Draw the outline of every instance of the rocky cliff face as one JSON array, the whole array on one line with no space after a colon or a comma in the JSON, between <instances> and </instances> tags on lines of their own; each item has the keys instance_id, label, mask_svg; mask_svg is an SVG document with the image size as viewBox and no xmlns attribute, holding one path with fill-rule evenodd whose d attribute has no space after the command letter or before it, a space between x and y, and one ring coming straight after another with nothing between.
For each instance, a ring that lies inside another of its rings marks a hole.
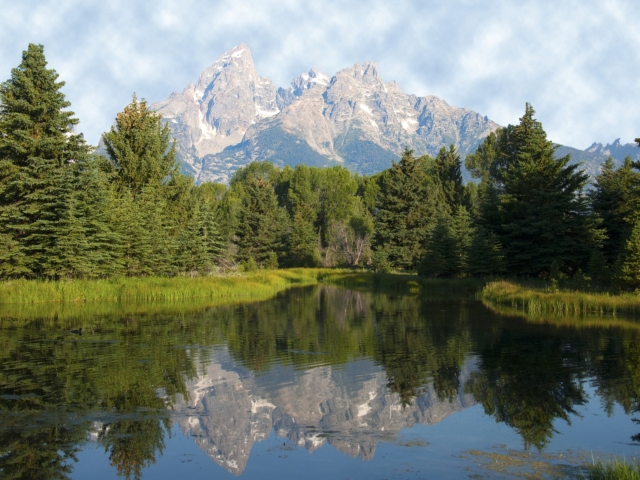
<instances>
[{"instance_id":1,"label":"rocky cliff face","mask_svg":"<svg viewBox=\"0 0 640 480\"><path fill-rule=\"evenodd\" d=\"M293 80L290 87L277 89L270 80L258 75L248 45L240 44L224 54L202 72L196 83L188 85L181 93L175 91L168 99L151 105L169 125L176 140L183 172L193 175L198 183L205 181L227 182L234 171L252 161L269 160L281 167L301 163L314 166L342 165L360 174L374 174L390 166L392 160L397 160L406 146L420 154L436 155L441 146L455 145L463 158L474 150L483 138L499 127L496 123L476 112L448 105L445 101L434 96L419 97L404 93L396 82L384 82L374 62L366 62L341 70L331 77L315 68ZM612 145L594 144L584 151L560 145L557 156L572 154L572 163L581 162L589 175L596 176L609 154L620 163L627 154L638 160L640 150L633 144L622 145L617 139ZM463 176L468 179L468 172L463 168Z\"/></svg>"},{"instance_id":2,"label":"rocky cliff face","mask_svg":"<svg viewBox=\"0 0 640 480\"><path fill-rule=\"evenodd\" d=\"M640 149L636 143L621 144L619 137L611 144L604 145L601 143L594 143L584 151L587 152L602 155L607 157L610 156L623 163L625 157L629 156L634 160L640 160Z\"/></svg>"},{"instance_id":3,"label":"rocky cliff face","mask_svg":"<svg viewBox=\"0 0 640 480\"><path fill-rule=\"evenodd\" d=\"M159 112L169 124L176 140L180 158L187 171L198 176L202 170L203 164L202 159L207 155L219 153L227 147L236 145L242 141L247 130L250 126L260 120L277 114L279 110L276 104L276 89L271 81L257 74L249 48L245 44L240 44L223 55L210 66L202 72L196 84L190 84L180 93L174 92L167 100L153 104L151 108Z\"/></svg>"},{"instance_id":4,"label":"rocky cliff face","mask_svg":"<svg viewBox=\"0 0 640 480\"><path fill-rule=\"evenodd\" d=\"M267 375L256 376L233 366L227 351L219 352L201 375L187 384L190 396L189 400L179 399L175 407L175 417L184 434L189 433L212 460L235 475L239 475L246 467L253 444L267 438L272 429L279 435L311 452L327 444L346 454L366 460L373 457L377 443L382 440L393 441L400 430L418 423L428 425L437 423L448 416L474 404L473 397L464 393L461 386L457 399L440 401L430 384L410 406L403 407L397 394L390 393L387 387L388 380L383 370L368 360L353 362L337 370L327 366L301 371L285 367L276 367ZM464 384L471 371L467 368L461 372L460 384Z\"/></svg>"},{"instance_id":5,"label":"rocky cliff face","mask_svg":"<svg viewBox=\"0 0 640 480\"><path fill-rule=\"evenodd\" d=\"M462 155L473 151L481 139L499 126L486 117L466 109L454 107L434 96L421 97L405 94L397 83L383 81L374 62L366 62L340 71L331 78L315 68L293 80L290 87L276 89L271 81L258 75L249 48L242 43L224 54L202 73L196 84L187 86L182 93L173 93L167 100L151 105L171 127L185 171L193 174L198 182L213 181L226 182L235 169L251 161L268 159L281 166L302 163L319 166L341 164L356 172L372 174L390 166L392 159L397 159L405 147L411 147L418 154L436 154L440 147L455 144Z\"/></svg>"}]
</instances>

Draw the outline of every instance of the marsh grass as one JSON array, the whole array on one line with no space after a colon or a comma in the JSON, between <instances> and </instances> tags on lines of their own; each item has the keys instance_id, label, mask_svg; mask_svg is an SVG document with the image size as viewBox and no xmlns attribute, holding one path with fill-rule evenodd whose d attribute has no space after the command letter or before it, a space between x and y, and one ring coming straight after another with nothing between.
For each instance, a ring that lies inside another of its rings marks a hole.
<instances>
[{"instance_id":1,"label":"marsh grass","mask_svg":"<svg viewBox=\"0 0 640 480\"><path fill-rule=\"evenodd\" d=\"M263 271L243 274L189 278L185 277L171 277L118 278L99 280L46 281L36 280L13 280L0 283L0 323L7 325L13 322L36 321L45 321L49 324L72 322L103 318L134 318L139 315L150 314L181 314L198 311L211 307L239 304L243 302L265 300L290 287L326 284L362 291L373 291L383 293L472 298L484 283L474 280L429 280L413 275L391 274L376 274L364 271L341 269L299 269Z\"/></svg>"},{"instance_id":2,"label":"marsh grass","mask_svg":"<svg viewBox=\"0 0 640 480\"><path fill-rule=\"evenodd\" d=\"M640 464L635 460L631 463L615 459L612 461L603 463L599 461L589 467L589 480L640 480Z\"/></svg>"},{"instance_id":3,"label":"marsh grass","mask_svg":"<svg viewBox=\"0 0 640 480\"><path fill-rule=\"evenodd\" d=\"M0 284L0 305L19 304L24 305L47 304L76 304L106 302L138 303L159 302L178 302L196 299L265 298L291 286L316 284L319 276L324 272L320 269L293 269L287 270L261 271L244 275L211 276L191 278L185 277L170 277L119 278L99 280L80 280L58 281L22 280L5 281Z\"/></svg>"},{"instance_id":4,"label":"marsh grass","mask_svg":"<svg viewBox=\"0 0 640 480\"><path fill-rule=\"evenodd\" d=\"M539 315L553 313L563 315L615 315L620 313L636 315L640 313L640 295L633 293L614 294L589 292L574 290L557 290L543 284L524 284L512 281L500 280L487 283L476 297L480 299L495 305L507 306L530 315Z\"/></svg>"}]
</instances>

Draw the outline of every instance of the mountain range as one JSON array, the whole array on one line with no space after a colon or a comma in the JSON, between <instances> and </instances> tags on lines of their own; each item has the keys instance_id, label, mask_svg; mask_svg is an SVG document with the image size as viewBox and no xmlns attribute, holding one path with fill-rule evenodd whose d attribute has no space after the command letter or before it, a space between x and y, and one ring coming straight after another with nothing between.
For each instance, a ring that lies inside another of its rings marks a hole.
<instances>
[{"instance_id":1,"label":"mountain range","mask_svg":"<svg viewBox=\"0 0 640 480\"><path fill-rule=\"evenodd\" d=\"M376 63L369 61L341 70L331 77L315 68L293 80L288 88L276 88L272 81L258 75L249 46L241 43L224 54L203 71L195 84L190 84L181 92L174 92L166 100L152 104L151 108L159 113L172 130L183 172L194 176L197 182L211 181L227 183L234 171L252 161L269 160L281 167L302 163L312 166L342 165L357 173L371 175L388 168L393 160L397 160L406 146L417 154L436 155L441 147L455 144L462 158L474 151L483 138L500 126L487 117L467 109L452 106L436 96L419 96L404 93L397 82L385 82L380 75ZM584 168L593 177L609 154L619 161L627 154L637 156L634 144L623 145L617 140L611 145L594 144L585 151L564 146L558 148L557 155L572 154L572 162L583 162ZM470 175L464 169L463 176L468 180Z\"/></svg>"}]
</instances>

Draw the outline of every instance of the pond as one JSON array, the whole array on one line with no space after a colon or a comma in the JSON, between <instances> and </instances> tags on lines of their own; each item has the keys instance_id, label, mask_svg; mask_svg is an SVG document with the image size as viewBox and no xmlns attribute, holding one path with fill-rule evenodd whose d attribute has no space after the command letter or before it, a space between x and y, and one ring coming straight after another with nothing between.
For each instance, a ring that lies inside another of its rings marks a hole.
<instances>
[{"instance_id":1,"label":"pond","mask_svg":"<svg viewBox=\"0 0 640 480\"><path fill-rule=\"evenodd\" d=\"M353 291L336 287L320 286L289 290L268 301L212 308L181 306L145 312L145 308L84 312L53 311L28 318L4 313L0 325L0 478L25 479L200 478L437 478L581 478L592 458L635 457L640 451L640 411L640 323L609 318L568 321L564 319L526 319L509 312L497 312L470 298L449 298Z\"/></svg>"}]
</instances>

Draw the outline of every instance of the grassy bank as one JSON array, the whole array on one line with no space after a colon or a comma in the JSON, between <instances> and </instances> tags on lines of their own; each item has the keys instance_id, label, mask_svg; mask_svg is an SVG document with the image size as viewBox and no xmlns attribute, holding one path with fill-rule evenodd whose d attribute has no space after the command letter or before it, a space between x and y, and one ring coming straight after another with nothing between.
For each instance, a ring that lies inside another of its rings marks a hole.
<instances>
[{"instance_id":1,"label":"grassy bank","mask_svg":"<svg viewBox=\"0 0 640 480\"><path fill-rule=\"evenodd\" d=\"M640 314L640 295L633 293L618 294L598 293L564 290L550 291L542 284L522 284L505 280L488 282L476 297L491 304L507 306L515 310L534 315L547 314L551 313L565 315L587 315L591 314L606 315L614 315L619 313L632 314Z\"/></svg>"},{"instance_id":2,"label":"grassy bank","mask_svg":"<svg viewBox=\"0 0 640 480\"><path fill-rule=\"evenodd\" d=\"M322 284L339 286L362 291L376 291L384 293L442 295L467 298L472 298L483 284L473 280L430 280L411 275L389 274L376 274L361 271L334 269L290 269L286 270L260 271L246 274L192 278L182 277L165 278L155 277L60 281L17 280L0 283L0 318L9 321L32 319L47 319L51 321L61 321L65 319L82 319L117 316L121 318L147 314L182 314L211 307L236 304L240 302L265 300L290 287Z\"/></svg>"},{"instance_id":3,"label":"grassy bank","mask_svg":"<svg viewBox=\"0 0 640 480\"><path fill-rule=\"evenodd\" d=\"M301 286L321 283L358 289L394 291L405 293L432 292L474 294L481 286L476 280L427 280L414 275L378 274L351 270L300 268L296 269L275 270L233 275L189 278L185 277L162 277L120 278L96 280L65 280L61 281L15 280L0 283L0 305L69 304L78 304L108 302L133 303L172 302L199 299L211 300L218 299L259 299L268 297L291 286Z\"/></svg>"},{"instance_id":4,"label":"grassy bank","mask_svg":"<svg viewBox=\"0 0 640 480\"><path fill-rule=\"evenodd\" d=\"M598 462L589 467L589 480L640 480L640 465L635 461L632 462L620 461L616 459L611 462L604 463Z\"/></svg>"},{"instance_id":5,"label":"grassy bank","mask_svg":"<svg viewBox=\"0 0 640 480\"><path fill-rule=\"evenodd\" d=\"M21 280L7 281L0 284L0 304L16 304L29 305L46 303L51 304L68 304L110 302L132 303L171 302L203 299L207 300L241 298L265 298L293 285L308 285L317 283L319 276L326 272L321 269L293 269L289 270L263 271L242 275L200 277L196 278L180 277L166 278L162 277L120 278L97 280L45 281L33 280Z\"/></svg>"}]
</instances>

